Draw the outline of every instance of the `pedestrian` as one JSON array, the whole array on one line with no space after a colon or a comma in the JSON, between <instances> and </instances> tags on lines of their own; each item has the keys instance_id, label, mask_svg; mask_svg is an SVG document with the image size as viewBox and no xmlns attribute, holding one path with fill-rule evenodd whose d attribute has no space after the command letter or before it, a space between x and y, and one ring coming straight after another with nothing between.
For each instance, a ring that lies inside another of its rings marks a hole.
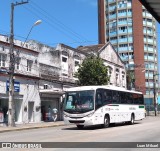
<instances>
[{"instance_id":1,"label":"pedestrian","mask_svg":"<svg viewBox=\"0 0 160 151\"><path fill-rule=\"evenodd\" d=\"M57 115L58 111L56 108L53 108L53 112L52 116L54 123L57 119Z\"/></svg>"},{"instance_id":2,"label":"pedestrian","mask_svg":"<svg viewBox=\"0 0 160 151\"><path fill-rule=\"evenodd\" d=\"M48 119L46 120L51 121L51 114L52 114L50 105L49 104L48 111Z\"/></svg>"}]
</instances>

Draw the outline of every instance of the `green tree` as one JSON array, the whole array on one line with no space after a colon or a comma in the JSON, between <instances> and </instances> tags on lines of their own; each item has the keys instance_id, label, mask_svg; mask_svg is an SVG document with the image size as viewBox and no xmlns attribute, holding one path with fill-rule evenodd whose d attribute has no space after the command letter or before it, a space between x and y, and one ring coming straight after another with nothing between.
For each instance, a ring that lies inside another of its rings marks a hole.
<instances>
[{"instance_id":1,"label":"green tree","mask_svg":"<svg viewBox=\"0 0 160 151\"><path fill-rule=\"evenodd\" d=\"M128 69L127 72L127 77L126 75L127 81L127 89L131 89L134 88L134 84L135 80L134 72Z\"/></svg>"},{"instance_id":2,"label":"green tree","mask_svg":"<svg viewBox=\"0 0 160 151\"><path fill-rule=\"evenodd\" d=\"M90 85L104 85L108 84L110 77L108 75L108 67L103 64L103 60L100 58L96 56L90 56L86 58L83 61L81 65L79 65L78 71L75 75L78 79L78 85L87 85L85 86Z\"/></svg>"}]
</instances>

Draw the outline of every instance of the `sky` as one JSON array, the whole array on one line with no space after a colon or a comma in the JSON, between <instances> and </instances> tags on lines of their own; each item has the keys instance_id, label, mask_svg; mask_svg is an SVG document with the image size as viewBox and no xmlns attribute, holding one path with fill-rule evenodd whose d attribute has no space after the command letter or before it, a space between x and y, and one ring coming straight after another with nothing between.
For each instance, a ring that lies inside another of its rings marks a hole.
<instances>
[{"instance_id":1,"label":"sky","mask_svg":"<svg viewBox=\"0 0 160 151\"><path fill-rule=\"evenodd\" d=\"M29 0L29 3L20 5L14 7L14 38L20 40L25 41L28 34L33 24L38 20L42 20L42 23L39 25L34 27L29 36L28 40L32 39L38 41L47 45L55 47L59 43L63 43L70 46L75 48L81 45L85 46L86 45L98 44L98 17L97 0ZM0 34L10 35L10 21L11 7L11 3L21 2L21 0L0 0ZM158 45L158 49L160 50L160 25L158 22L158 28L157 32L158 40L157 39ZM160 52L159 53L159 61L160 59ZM28 1L24 0L22 1Z\"/></svg>"},{"instance_id":2,"label":"sky","mask_svg":"<svg viewBox=\"0 0 160 151\"><path fill-rule=\"evenodd\" d=\"M20 40L25 41L28 34L30 30L34 23L38 20L42 20L41 24L33 28L28 38L28 41L32 39L40 42L50 46L55 46L59 43L63 43L70 46L74 47L78 47L80 45L90 45L98 43L98 27L97 0L29 0L28 4L18 5L14 7L14 38ZM11 3L21 2L21 0L0 0L0 34L6 35L10 36L10 21L11 7ZM28 1L24 0L22 1Z\"/></svg>"}]
</instances>

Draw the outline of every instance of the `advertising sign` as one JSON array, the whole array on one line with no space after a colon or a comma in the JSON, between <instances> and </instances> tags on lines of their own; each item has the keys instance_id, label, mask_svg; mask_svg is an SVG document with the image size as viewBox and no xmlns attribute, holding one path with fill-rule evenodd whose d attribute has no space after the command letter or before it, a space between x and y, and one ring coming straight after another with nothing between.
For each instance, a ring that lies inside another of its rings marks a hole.
<instances>
[{"instance_id":1,"label":"advertising sign","mask_svg":"<svg viewBox=\"0 0 160 151\"><path fill-rule=\"evenodd\" d=\"M14 81L14 92L20 92L20 82ZM8 93L9 89L9 81L7 79L6 86L6 90Z\"/></svg>"}]
</instances>

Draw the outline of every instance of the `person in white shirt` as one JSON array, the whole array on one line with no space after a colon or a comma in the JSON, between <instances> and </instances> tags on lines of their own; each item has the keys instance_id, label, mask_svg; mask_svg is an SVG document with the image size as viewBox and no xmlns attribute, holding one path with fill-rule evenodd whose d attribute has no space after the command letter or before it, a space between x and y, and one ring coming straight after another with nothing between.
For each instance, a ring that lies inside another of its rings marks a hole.
<instances>
[{"instance_id":1,"label":"person in white shirt","mask_svg":"<svg viewBox=\"0 0 160 151\"><path fill-rule=\"evenodd\" d=\"M54 121L54 123L57 119L57 115L58 111L55 107L52 111L53 111L53 113L52 117Z\"/></svg>"}]
</instances>

